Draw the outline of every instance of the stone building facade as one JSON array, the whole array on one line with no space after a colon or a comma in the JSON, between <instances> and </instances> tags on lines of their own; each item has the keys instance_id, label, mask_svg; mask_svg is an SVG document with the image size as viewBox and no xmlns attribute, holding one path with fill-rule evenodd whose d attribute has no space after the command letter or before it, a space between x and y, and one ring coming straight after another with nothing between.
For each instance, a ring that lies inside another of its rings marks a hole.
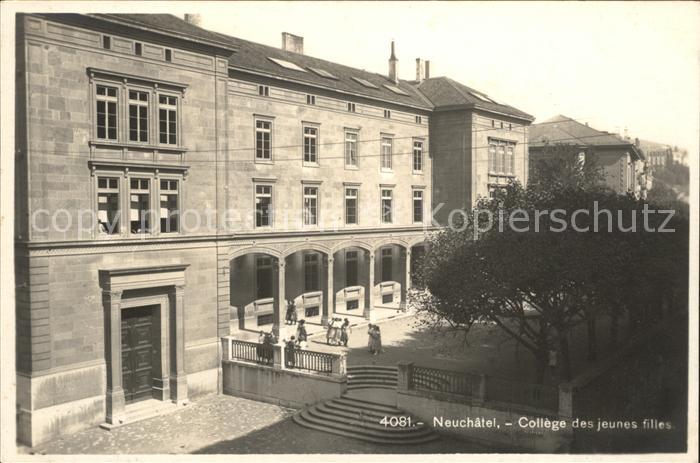
<instances>
[{"instance_id":1,"label":"stone building facade","mask_svg":"<svg viewBox=\"0 0 700 463\"><path fill-rule=\"evenodd\" d=\"M401 307L411 284L411 268L425 251L424 242L438 225L430 210L440 200L464 208L487 191L495 171L472 167L486 164L474 145L513 140L514 163L507 173L526 180L528 115L493 101L448 108L423 85L431 80L399 81L393 53L388 77L305 56L301 37L284 34L282 50L207 31L171 15L110 15L34 14L17 17L16 229L18 434L21 441L31 445L91 425L117 426L128 421L131 407L141 401L183 404L191 397L221 389L220 338L235 329L271 329L283 336L286 301L294 300L299 317L324 322L335 313L373 318L376 306ZM452 138L464 139L458 151L444 148ZM440 127L448 117L462 118L459 126ZM465 157L457 175L447 178L459 157ZM476 126L493 124L493 132L477 132Z\"/></svg>"}]
</instances>

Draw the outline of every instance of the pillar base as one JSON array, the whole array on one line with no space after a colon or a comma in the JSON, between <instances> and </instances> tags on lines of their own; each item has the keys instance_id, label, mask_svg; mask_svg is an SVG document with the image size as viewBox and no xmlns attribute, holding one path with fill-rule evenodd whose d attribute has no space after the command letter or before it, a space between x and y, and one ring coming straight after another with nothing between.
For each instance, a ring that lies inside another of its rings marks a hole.
<instances>
[{"instance_id":1,"label":"pillar base","mask_svg":"<svg viewBox=\"0 0 700 463\"><path fill-rule=\"evenodd\" d=\"M171 400L178 405L185 404L189 403L188 396L188 388L186 375L184 373L171 378L170 379Z\"/></svg>"},{"instance_id":2,"label":"pillar base","mask_svg":"<svg viewBox=\"0 0 700 463\"><path fill-rule=\"evenodd\" d=\"M108 389L106 396L106 422L110 424L119 424L123 422L125 418L125 409L126 405L124 392L122 388L120 387L110 391Z\"/></svg>"}]
</instances>

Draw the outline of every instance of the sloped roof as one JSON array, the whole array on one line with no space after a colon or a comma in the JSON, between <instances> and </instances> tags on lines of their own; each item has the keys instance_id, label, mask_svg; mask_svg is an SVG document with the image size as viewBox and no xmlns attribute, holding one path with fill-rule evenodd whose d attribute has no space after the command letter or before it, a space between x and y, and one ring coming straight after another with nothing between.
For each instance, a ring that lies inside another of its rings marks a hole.
<instances>
[{"instance_id":1,"label":"sloped roof","mask_svg":"<svg viewBox=\"0 0 700 463\"><path fill-rule=\"evenodd\" d=\"M476 108L506 114L531 121L536 119L531 115L511 106L498 102L484 93L466 86L447 77L436 77L427 79L417 85L417 88L429 99L436 109L456 109L462 107Z\"/></svg>"},{"instance_id":2,"label":"sloped roof","mask_svg":"<svg viewBox=\"0 0 700 463\"><path fill-rule=\"evenodd\" d=\"M325 87L335 90L430 110L433 105L408 81L401 81L396 85L407 95L397 94L384 86L396 84L386 76L358 69L321 59L277 48L206 30L171 14L104 14L94 15L109 20L117 20L148 27L152 29L226 44L239 50L229 57L229 65L234 68L260 73L304 83ZM286 68L275 63L268 58L282 59L293 63L307 70L306 72ZM322 69L339 78L333 79L323 77L307 68L311 67ZM369 88L352 79L352 77L364 79L374 84L377 88Z\"/></svg>"},{"instance_id":3,"label":"sloped roof","mask_svg":"<svg viewBox=\"0 0 700 463\"><path fill-rule=\"evenodd\" d=\"M613 147L617 146L629 149L640 158L644 158L641 152L631 141L624 139L618 135L595 129L561 114L540 123L531 125L529 132L529 146L531 149L541 147L548 144L567 144L584 147Z\"/></svg>"}]
</instances>

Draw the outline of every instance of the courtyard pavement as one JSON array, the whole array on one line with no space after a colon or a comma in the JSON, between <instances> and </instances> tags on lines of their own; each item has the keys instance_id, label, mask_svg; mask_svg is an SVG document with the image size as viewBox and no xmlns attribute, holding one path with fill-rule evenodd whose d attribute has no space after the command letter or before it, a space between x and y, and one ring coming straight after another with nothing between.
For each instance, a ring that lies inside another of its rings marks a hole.
<instances>
[{"instance_id":1,"label":"courtyard pavement","mask_svg":"<svg viewBox=\"0 0 700 463\"><path fill-rule=\"evenodd\" d=\"M431 443L412 446L379 445L304 428L291 420L294 410L275 405L229 396L211 394L194 401L184 410L131 424L109 431L94 427L30 449L22 447L21 452L44 455L63 454L289 454L312 453L344 454L379 453L472 453L487 452L486 448L462 440L443 437Z\"/></svg>"}]
</instances>

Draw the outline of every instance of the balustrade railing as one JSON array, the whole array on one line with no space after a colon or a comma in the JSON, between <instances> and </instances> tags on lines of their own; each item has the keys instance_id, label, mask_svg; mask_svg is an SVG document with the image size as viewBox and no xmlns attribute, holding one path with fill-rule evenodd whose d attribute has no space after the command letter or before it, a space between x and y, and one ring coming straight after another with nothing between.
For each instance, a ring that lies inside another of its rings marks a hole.
<instances>
[{"instance_id":1,"label":"balustrade railing","mask_svg":"<svg viewBox=\"0 0 700 463\"><path fill-rule=\"evenodd\" d=\"M342 376L346 374L346 355L287 348L277 344L261 343L238 340L229 336L222 338L223 360L229 360L250 362L265 366L286 369L291 369L337 376Z\"/></svg>"},{"instance_id":2,"label":"balustrade railing","mask_svg":"<svg viewBox=\"0 0 700 463\"><path fill-rule=\"evenodd\" d=\"M495 401L513 404L519 404L552 411L557 411L559 406L559 390L556 386L515 381L492 377L486 377L486 400Z\"/></svg>"},{"instance_id":3,"label":"balustrade railing","mask_svg":"<svg viewBox=\"0 0 700 463\"><path fill-rule=\"evenodd\" d=\"M291 369L306 370L316 372L329 374L333 372L333 365L334 361L338 356L333 354L297 349L285 348L285 367Z\"/></svg>"},{"instance_id":4,"label":"balustrade railing","mask_svg":"<svg viewBox=\"0 0 700 463\"><path fill-rule=\"evenodd\" d=\"M274 359L274 345L270 344L264 344L233 339L229 339L230 352L229 357L232 360L238 360L249 361L265 365L273 365Z\"/></svg>"},{"instance_id":5,"label":"balustrade railing","mask_svg":"<svg viewBox=\"0 0 700 463\"><path fill-rule=\"evenodd\" d=\"M411 383L415 389L430 391L443 392L467 396L471 396L475 387L478 387L479 376L461 372L431 368L414 366L412 370Z\"/></svg>"}]
</instances>

